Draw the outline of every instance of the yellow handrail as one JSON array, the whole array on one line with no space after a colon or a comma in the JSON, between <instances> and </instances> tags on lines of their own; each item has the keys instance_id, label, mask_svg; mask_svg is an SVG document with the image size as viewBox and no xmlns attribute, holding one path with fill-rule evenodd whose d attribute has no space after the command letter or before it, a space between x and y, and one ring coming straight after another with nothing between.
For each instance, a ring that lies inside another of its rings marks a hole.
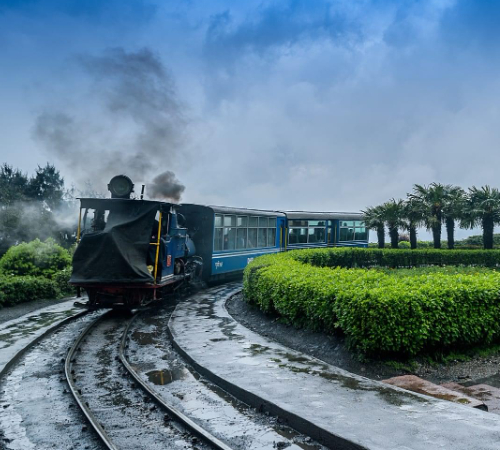
<instances>
[{"instance_id":1,"label":"yellow handrail","mask_svg":"<svg viewBox=\"0 0 500 450\"><path fill-rule=\"evenodd\" d=\"M78 244L80 240L81 226L81 213L82 209L80 205L79 214L78 225L77 232L77 236L76 241Z\"/></svg>"},{"instance_id":2,"label":"yellow handrail","mask_svg":"<svg viewBox=\"0 0 500 450\"><path fill-rule=\"evenodd\" d=\"M154 281L156 285L157 270L158 268L158 262L160 246L161 233L162 213L163 212L160 212L159 219L157 242L151 244L157 246L155 259L154 276Z\"/></svg>"}]
</instances>

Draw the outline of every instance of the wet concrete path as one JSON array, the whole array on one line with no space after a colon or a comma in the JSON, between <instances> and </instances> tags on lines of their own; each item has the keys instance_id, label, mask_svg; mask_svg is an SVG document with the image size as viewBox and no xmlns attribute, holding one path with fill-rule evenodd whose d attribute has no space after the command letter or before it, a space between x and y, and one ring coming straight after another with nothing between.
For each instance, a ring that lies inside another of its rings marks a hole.
<instances>
[{"instance_id":1,"label":"wet concrete path","mask_svg":"<svg viewBox=\"0 0 500 450\"><path fill-rule=\"evenodd\" d=\"M324 448L308 438L281 424L274 417L269 417L242 403L221 389L204 379L190 369L171 346L167 330L169 311L164 309L141 314L133 324L129 333L130 339L126 357L144 381L152 385L162 398L206 430L235 449L248 450L270 450L278 448L315 450Z\"/></svg>"},{"instance_id":2,"label":"wet concrete path","mask_svg":"<svg viewBox=\"0 0 500 450\"><path fill-rule=\"evenodd\" d=\"M7 363L22 349L33 340L42 335L49 329L67 318L74 316L82 312L82 308L76 308L72 305L76 299L72 299L65 302L37 310L13 320L8 321L0 324L0 375L3 371Z\"/></svg>"},{"instance_id":3,"label":"wet concrete path","mask_svg":"<svg viewBox=\"0 0 500 450\"><path fill-rule=\"evenodd\" d=\"M263 408L286 418L298 428L310 431L333 448L352 449L362 448L385 450L471 449L480 450L498 449L500 440L500 417L460 405L423 396L358 376L282 346L252 332L236 322L227 312L224 306L225 300L240 289L240 285L234 284L208 290L184 300L177 307L168 326L178 349L202 373L252 404L260 404Z\"/></svg>"}]
</instances>

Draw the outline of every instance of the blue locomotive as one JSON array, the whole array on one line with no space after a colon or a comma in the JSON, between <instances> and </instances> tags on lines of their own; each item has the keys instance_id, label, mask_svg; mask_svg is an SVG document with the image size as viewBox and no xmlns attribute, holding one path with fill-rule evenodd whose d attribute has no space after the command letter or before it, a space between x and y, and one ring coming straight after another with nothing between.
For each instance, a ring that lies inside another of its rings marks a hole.
<instances>
[{"instance_id":1,"label":"blue locomotive","mask_svg":"<svg viewBox=\"0 0 500 450\"><path fill-rule=\"evenodd\" d=\"M368 247L368 233L360 213L309 212L301 211L276 211L169 203L139 199L131 199L134 185L128 177L120 175L113 178L108 186L112 198L81 198L77 238L79 243L74 255L71 283L88 291L90 306L114 306L137 307L162 297L162 293L186 280L198 278L208 282L240 274L249 262L261 255L294 249L341 246L353 246Z\"/></svg>"}]
</instances>

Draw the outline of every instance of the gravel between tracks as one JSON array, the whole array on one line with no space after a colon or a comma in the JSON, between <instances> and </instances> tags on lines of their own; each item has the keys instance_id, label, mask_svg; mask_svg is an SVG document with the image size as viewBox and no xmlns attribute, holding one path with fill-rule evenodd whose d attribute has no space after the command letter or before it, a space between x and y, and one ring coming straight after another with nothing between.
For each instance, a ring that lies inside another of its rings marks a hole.
<instances>
[{"instance_id":1,"label":"gravel between tracks","mask_svg":"<svg viewBox=\"0 0 500 450\"><path fill-rule=\"evenodd\" d=\"M80 347L81 351L77 352L73 366L76 384L89 408L118 448L125 449L144 449L151 450L168 448L197 449L208 449L208 447L192 436L176 423L170 420L135 384L129 377L119 360L119 348L121 337L127 323L127 316L116 314L99 322L86 337Z\"/></svg>"}]
</instances>

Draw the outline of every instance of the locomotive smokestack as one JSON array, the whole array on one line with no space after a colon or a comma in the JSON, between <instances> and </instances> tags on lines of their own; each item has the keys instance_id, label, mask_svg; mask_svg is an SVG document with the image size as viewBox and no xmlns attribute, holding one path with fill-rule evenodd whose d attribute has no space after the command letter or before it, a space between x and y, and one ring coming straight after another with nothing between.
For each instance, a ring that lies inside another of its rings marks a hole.
<instances>
[{"instance_id":1,"label":"locomotive smokestack","mask_svg":"<svg viewBox=\"0 0 500 450\"><path fill-rule=\"evenodd\" d=\"M130 199L131 194L133 191L134 185L132 181L128 176L124 175L117 175L111 179L108 185L108 189L111 193L111 197L114 198Z\"/></svg>"}]
</instances>

